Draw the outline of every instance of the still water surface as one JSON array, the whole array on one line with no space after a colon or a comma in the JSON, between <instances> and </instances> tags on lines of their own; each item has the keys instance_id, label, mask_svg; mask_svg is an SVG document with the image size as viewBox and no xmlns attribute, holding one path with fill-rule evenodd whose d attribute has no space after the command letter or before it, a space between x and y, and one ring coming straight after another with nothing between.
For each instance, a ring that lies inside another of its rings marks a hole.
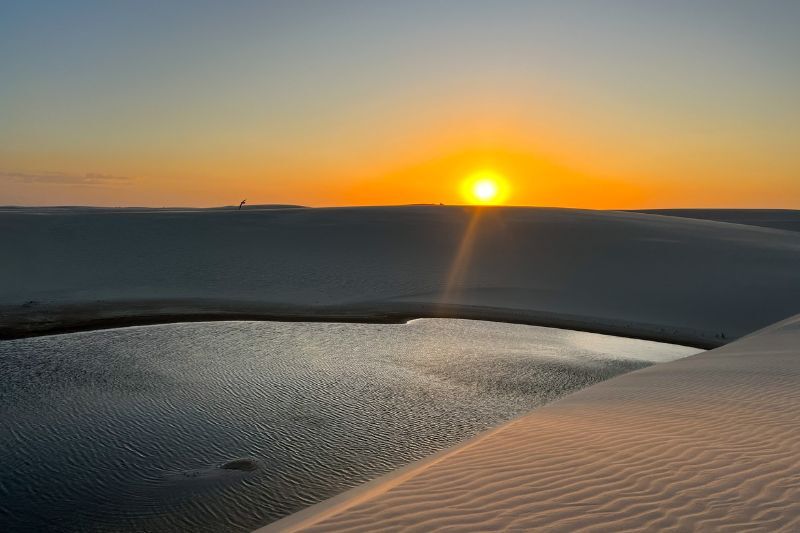
<instances>
[{"instance_id":1,"label":"still water surface","mask_svg":"<svg viewBox=\"0 0 800 533\"><path fill-rule=\"evenodd\" d=\"M118 329L0 342L0 531L248 531L457 442L579 388L624 372L697 353L693 348L556 329L465 320L425 319L402 325L252 322L189 323ZM246 459L228 469L220 467L234 459Z\"/></svg>"}]
</instances>

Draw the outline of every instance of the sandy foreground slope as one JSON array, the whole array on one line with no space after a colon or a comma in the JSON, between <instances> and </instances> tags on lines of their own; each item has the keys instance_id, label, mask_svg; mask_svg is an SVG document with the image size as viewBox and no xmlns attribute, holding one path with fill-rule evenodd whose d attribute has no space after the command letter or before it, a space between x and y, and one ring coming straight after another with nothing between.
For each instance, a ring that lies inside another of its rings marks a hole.
<instances>
[{"instance_id":1,"label":"sandy foreground slope","mask_svg":"<svg viewBox=\"0 0 800 533\"><path fill-rule=\"evenodd\" d=\"M800 315L725 346L688 358L643 369L587 388L453 448L267 526L258 531L484 531L492 530L579 531L673 530L678 531L800 531Z\"/></svg>"},{"instance_id":2,"label":"sandy foreground slope","mask_svg":"<svg viewBox=\"0 0 800 533\"><path fill-rule=\"evenodd\" d=\"M521 322L631 336L708 347L717 346L800 311L800 233L760 227L641 213L534 208L476 208L433 206L363 208L211 210L42 208L0 209L0 338L130 324L207 319L301 319L398 321L413 317L448 316Z\"/></svg>"}]
</instances>

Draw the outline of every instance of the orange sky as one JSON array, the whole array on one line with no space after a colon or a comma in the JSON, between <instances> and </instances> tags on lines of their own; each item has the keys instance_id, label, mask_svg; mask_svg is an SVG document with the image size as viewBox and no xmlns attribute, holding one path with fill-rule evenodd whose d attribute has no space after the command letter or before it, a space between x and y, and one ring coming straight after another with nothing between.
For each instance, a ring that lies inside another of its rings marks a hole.
<instances>
[{"instance_id":1,"label":"orange sky","mask_svg":"<svg viewBox=\"0 0 800 533\"><path fill-rule=\"evenodd\" d=\"M338 3L211 6L186 11L177 4L153 3L146 9L120 4L68 3L36 7L35 2L16 5L0 23L0 48L14 51L0 58L0 204L195 206L278 203L318 206L464 202L459 184L475 171L490 170L504 176L510 186L506 204L600 208L717 207L800 207L800 73L799 4L774 3L769 10L745 3L556 2L349 2Z\"/></svg>"}]
</instances>

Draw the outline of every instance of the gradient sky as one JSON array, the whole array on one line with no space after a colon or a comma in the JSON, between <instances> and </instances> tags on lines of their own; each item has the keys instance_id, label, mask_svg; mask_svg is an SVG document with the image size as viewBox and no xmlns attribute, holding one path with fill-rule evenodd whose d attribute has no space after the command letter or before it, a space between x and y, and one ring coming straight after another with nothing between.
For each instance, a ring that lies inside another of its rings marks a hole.
<instances>
[{"instance_id":1,"label":"gradient sky","mask_svg":"<svg viewBox=\"0 0 800 533\"><path fill-rule=\"evenodd\" d=\"M70 1L0 0L0 204L183 205L203 206L248 203L291 203L309 205L388 204L427 202L463 203L458 184L473 171L489 169L504 175L511 186L508 204L604 208L679 207L800 207L800 1L504 1L500 0L358 1Z\"/></svg>"}]
</instances>

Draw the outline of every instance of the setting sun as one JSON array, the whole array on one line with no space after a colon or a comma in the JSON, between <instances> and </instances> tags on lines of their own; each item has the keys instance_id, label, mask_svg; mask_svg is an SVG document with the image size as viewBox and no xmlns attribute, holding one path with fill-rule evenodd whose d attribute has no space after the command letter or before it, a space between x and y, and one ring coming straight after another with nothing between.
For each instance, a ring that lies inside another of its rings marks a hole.
<instances>
[{"instance_id":1,"label":"setting sun","mask_svg":"<svg viewBox=\"0 0 800 533\"><path fill-rule=\"evenodd\" d=\"M483 180L476 183L473 188L473 192L477 198L483 201L491 201L497 194L497 186L493 181L489 180Z\"/></svg>"},{"instance_id":2,"label":"setting sun","mask_svg":"<svg viewBox=\"0 0 800 533\"><path fill-rule=\"evenodd\" d=\"M469 176L462 184L462 193L466 201L471 204L488 205L496 205L504 203L508 195L508 185L505 179L500 175L491 171L480 171Z\"/></svg>"}]
</instances>

